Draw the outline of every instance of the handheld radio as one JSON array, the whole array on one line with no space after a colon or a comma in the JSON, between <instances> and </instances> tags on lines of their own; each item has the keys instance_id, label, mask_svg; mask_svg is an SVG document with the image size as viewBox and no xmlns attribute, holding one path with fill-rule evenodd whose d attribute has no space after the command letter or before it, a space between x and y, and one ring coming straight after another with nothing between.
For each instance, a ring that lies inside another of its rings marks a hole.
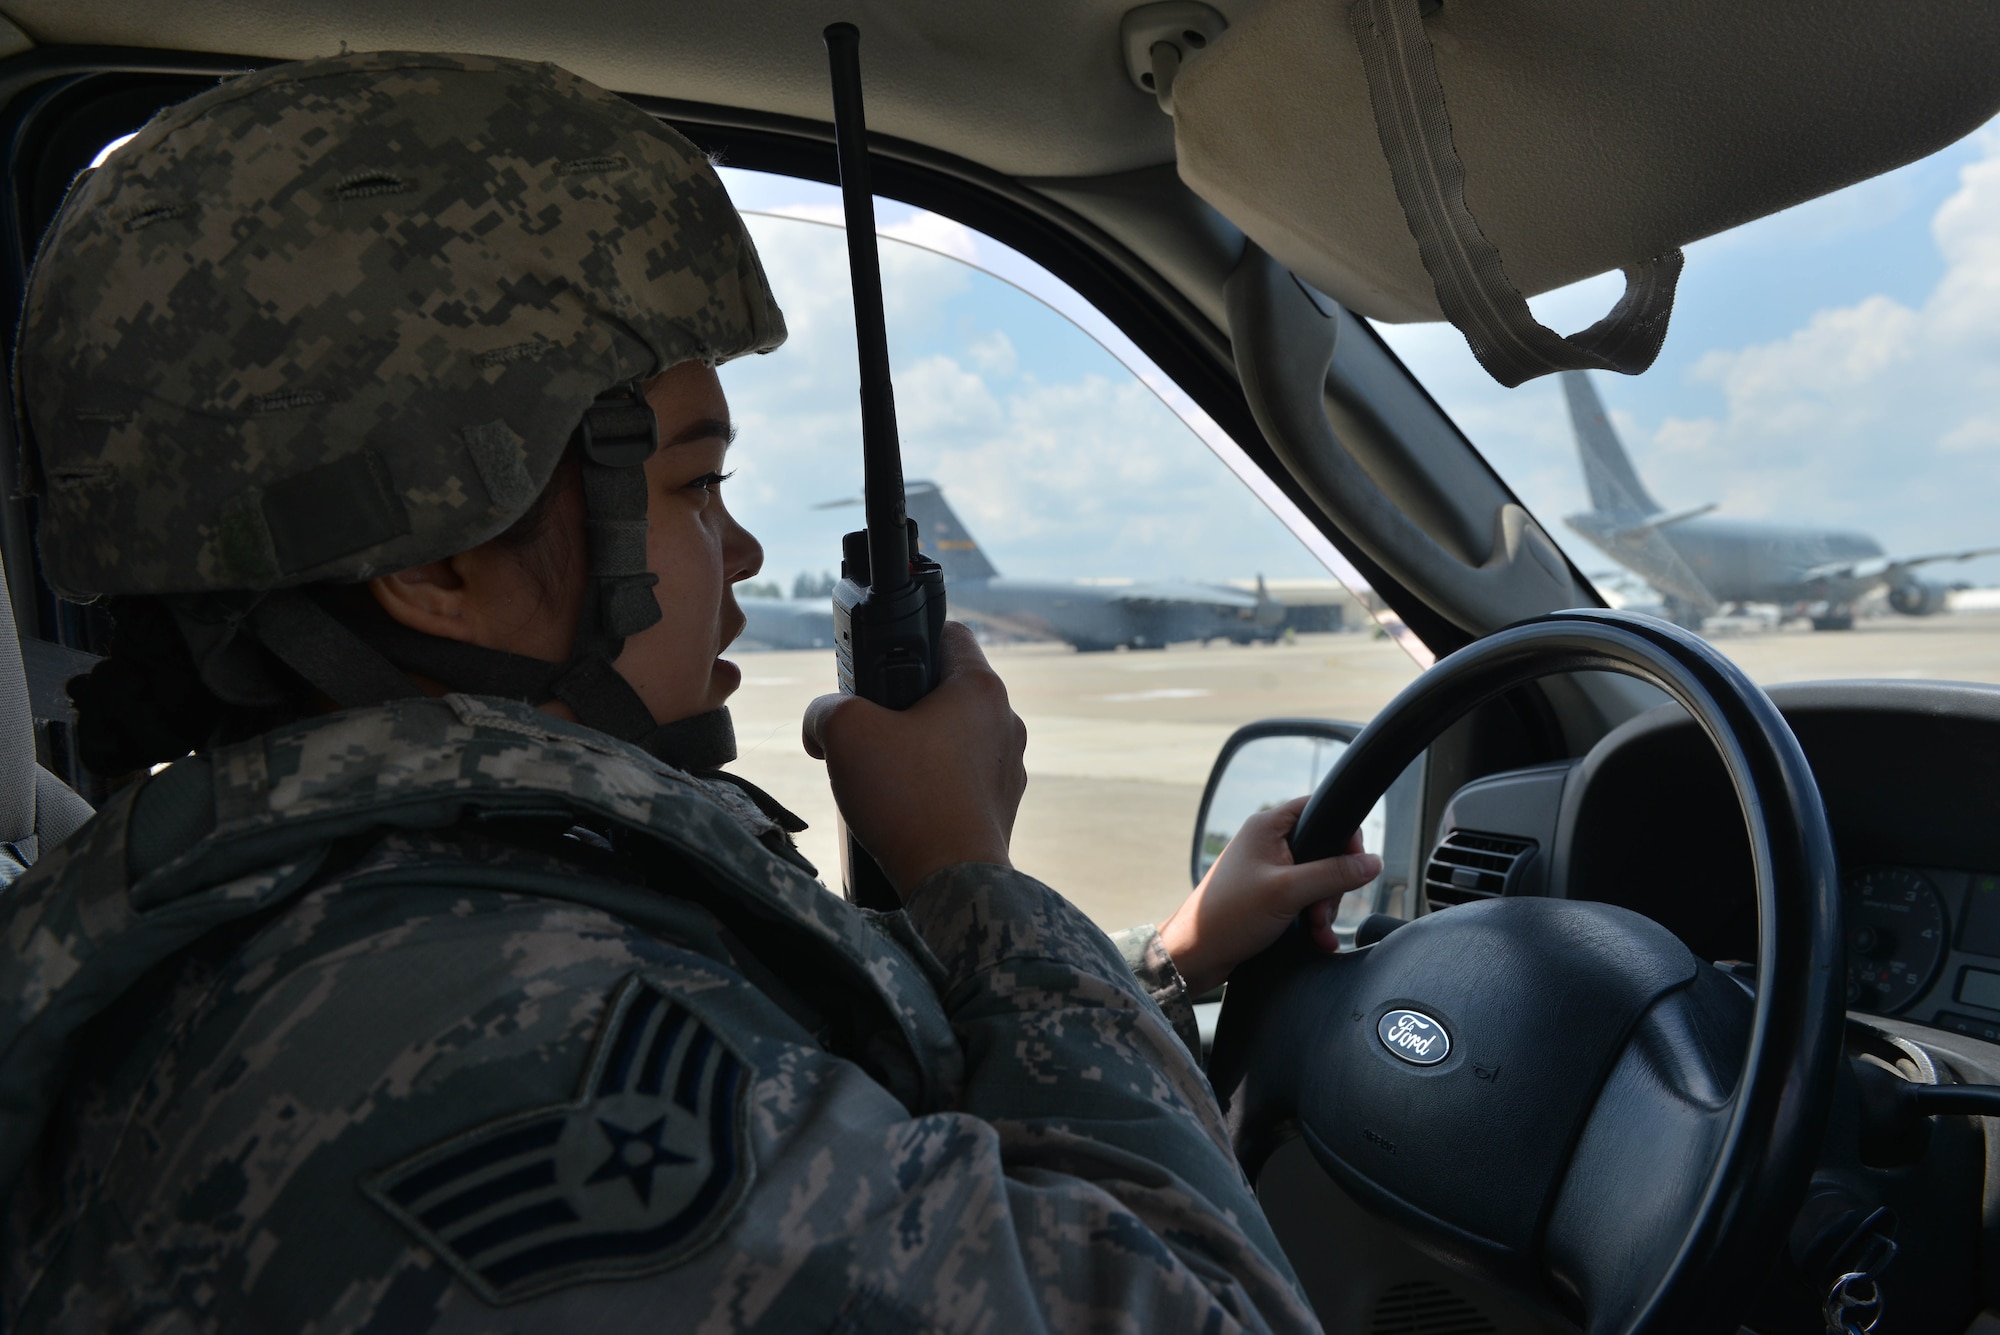
<instances>
[{"instance_id":1,"label":"handheld radio","mask_svg":"<svg viewBox=\"0 0 2000 1335\"><path fill-rule=\"evenodd\" d=\"M864 477L865 530L844 535L839 582L831 595L840 690L892 709L906 709L931 690L940 675L940 642L945 619L944 581L940 566L919 553L916 524L906 517L904 484L889 363L872 192L869 177L856 26L838 22L823 30L831 70L836 148L845 219L859 358ZM895 910L901 900L871 856L848 833L842 839L846 898L865 909Z\"/></svg>"}]
</instances>

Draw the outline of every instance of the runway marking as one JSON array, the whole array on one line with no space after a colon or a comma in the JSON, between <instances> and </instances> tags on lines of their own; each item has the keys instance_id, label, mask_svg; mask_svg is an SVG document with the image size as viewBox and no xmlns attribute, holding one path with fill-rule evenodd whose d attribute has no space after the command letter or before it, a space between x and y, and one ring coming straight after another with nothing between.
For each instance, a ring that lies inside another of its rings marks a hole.
<instances>
[{"instance_id":1,"label":"runway marking","mask_svg":"<svg viewBox=\"0 0 2000 1335\"><path fill-rule=\"evenodd\" d=\"M1106 702L1121 703L1204 698L1214 694L1211 690L1200 688L1158 688L1144 691L1089 695L1081 698Z\"/></svg>"}]
</instances>

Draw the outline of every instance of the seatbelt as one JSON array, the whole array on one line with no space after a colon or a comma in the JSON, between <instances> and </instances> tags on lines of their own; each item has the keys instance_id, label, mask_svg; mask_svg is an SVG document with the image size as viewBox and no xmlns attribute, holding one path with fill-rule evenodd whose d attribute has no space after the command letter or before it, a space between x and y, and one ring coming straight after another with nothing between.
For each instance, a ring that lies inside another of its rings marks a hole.
<instances>
[{"instance_id":1,"label":"seatbelt","mask_svg":"<svg viewBox=\"0 0 2000 1335\"><path fill-rule=\"evenodd\" d=\"M1505 273L1500 254L1483 233L1464 200L1464 166L1455 149L1447 107L1420 12L1420 0L1355 0L1349 16L1362 61L1378 135L1399 201L1444 315L1465 337L1474 355L1495 379L1509 388L1554 371L1592 369L1638 375L1656 360L1666 333L1684 257L1678 248L1623 269L1627 289L1606 318L1567 338L1540 324Z\"/></svg>"},{"instance_id":2,"label":"seatbelt","mask_svg":"<svg viewBox=\"0 0 2000 1335\"><path fill-rule=\"evenodd\" d=\"M33 716L4 568L0 568L0 843L17 847L27 855L18 861L33 861L37 820L37 771Z\"/></svg>"}]
</instances>

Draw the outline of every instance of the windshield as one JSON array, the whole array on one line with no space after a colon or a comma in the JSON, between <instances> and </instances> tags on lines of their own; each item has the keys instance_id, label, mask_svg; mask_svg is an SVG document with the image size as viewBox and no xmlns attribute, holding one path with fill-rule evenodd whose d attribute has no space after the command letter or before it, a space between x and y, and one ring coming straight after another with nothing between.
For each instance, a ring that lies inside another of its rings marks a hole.
<instances>
[{"instance_id":1,"label":"windshield","mask_svg":"<svg viewBox=\"0 0 2000 1335\"><path fill-rule=\"evenodd\" d=\"M1690 246L1671 328L1658 363L1641 377L1570 373L1503 390L1476 365L1459 334L1446 325L1377 326L1385 339L1610 602L1660 613L1702 631L1762 682L1848 677L1922 677L2000 682L2000 555L1953 559L2000 543L2000 121L1950 148L1892 173ZM1611 274L1535 300L1542 321L1567 333L1595 322L1616 301L1623 281Z\"/></svg>"}]
</instances>

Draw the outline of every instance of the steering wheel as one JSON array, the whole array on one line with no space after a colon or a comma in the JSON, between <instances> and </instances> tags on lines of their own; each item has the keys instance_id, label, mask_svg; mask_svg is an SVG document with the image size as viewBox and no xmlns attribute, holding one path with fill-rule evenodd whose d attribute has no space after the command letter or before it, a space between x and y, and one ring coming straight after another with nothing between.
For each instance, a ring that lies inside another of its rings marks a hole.
<instances>
[{"instance_id":1,"label":"steering wheel","mask_svg":"<svg viewBox=\"0 0 2000 1335\"><path fill-rule=\"evenodd\" d=\"M1738 668L1698 638L1658 620L1602 611L1568 611L1509 627L1441 661L1397 697L1348 747L1311 798L1292 838L1300 862L1337 853L1388 785L1447 727L1478 704L1540 676L1585 671L1617 672L1658 686L1690 712L1724 761L1751 838L1760 931L1754 985L1699 960L1661 925L1612 904L1537 897L1492 898L1417 918L1366 948L1324 956L1296 930L1232 975L1209 1068L1226 1101L1237 1154L1252 1181L1272 1151L1295 1132L1342 1189L1452 1267L1564 1312L1593 1335L1734 1330L1751 1289L1764 1277L1802 1200L1819 1148L1840 1051L1842 937L1835 855L1821 799L1801 747L1775 706ZM1698 832L1668 830L1632 858L1682 858L1697 893L1703 858Z\"/></svg>"}]
</instances>

